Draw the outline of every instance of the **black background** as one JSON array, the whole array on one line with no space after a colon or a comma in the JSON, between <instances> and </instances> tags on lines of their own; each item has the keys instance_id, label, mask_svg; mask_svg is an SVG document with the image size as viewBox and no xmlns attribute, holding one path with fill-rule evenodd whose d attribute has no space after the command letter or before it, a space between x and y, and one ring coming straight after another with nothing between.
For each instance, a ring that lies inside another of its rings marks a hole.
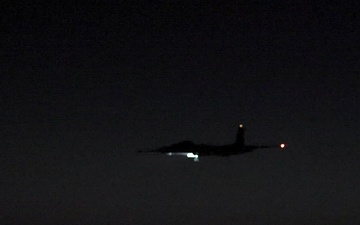
<instances>
[{"instance_id":1,"label":"black background","mask_svg":"<svg viewBox=\"0 0 360 225\"><path fill-rule=\"evenodd\" d=\"M40 3L41 2L3 3L1 9L1 152L0 221L5 224L276 224L352 224L360 221L359 212L359 119L359 3L348 1L312 1L298 3L294 1L240 1L236 3L228 1L195 2L177 1L87 1L68 4L59 2ZM261 144L285 141L290 145L285 151L273 150L260 150L251 154L226 158L211 157L202 159L197 163L181 158L136 154L136 150L158 147L189 139L197 143L222 144L234 142L237 126L241 121L247 128L246 140L248 144Z\"/></svg>"}]
</instances>

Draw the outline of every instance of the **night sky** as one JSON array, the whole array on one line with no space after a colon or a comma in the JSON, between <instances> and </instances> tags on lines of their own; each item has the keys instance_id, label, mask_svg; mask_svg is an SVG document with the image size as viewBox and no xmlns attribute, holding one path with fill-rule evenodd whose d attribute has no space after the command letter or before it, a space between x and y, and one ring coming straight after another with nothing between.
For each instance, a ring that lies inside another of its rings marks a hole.
<instances>
[{"instance_id":1,"label":"night sky","mask_svg":"<svg viewBox=\"0 0 360 225\"><path fill-rule=\"evenodd\" d=\"M76 3L48 2L1 3L0 120L1 147L0 152L0 224L272 224L360 224L360 155L359 142L360 120L360 3L356 1L311 1L298 3L292 1L152 1L87 1ZM137 154L136 150L155 148L185 140L210 144L229 144L235 141L237 127L240 122L247 126L246 144L270 144L285 141L289 146L284 152L276 149L261 150L238 156L201 158L197 164L185 158L173 158L162 155Z\"/></svg>"}]
</instances>

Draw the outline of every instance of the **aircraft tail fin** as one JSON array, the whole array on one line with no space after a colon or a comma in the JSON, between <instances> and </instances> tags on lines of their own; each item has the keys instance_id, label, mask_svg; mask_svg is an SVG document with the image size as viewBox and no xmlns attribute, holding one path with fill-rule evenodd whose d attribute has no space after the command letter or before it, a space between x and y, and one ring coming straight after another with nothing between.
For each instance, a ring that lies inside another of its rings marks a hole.
<instances>
[{"instance_id":1,"label":"aircraft tail fin","mask_svg":"<svg viewBox=\"0 0 360 225\"><path fill-rule=\"evenodd\" d=\"M244 136L245 128L243 124L240 124L238 128L238 131L237 132L235 144L238 145L242 146L242 148L245 144Z\"/></svg>"}]
</instances>

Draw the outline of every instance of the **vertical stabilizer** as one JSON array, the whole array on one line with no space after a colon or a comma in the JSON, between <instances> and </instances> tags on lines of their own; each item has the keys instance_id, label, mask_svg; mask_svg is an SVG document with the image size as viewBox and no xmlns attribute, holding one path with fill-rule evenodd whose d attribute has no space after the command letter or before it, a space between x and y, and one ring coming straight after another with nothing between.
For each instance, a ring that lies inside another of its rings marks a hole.
<instances>
[{"instance_id":1,"label":"vertical stabilizer","mask_svg":"<svg viewBox=\"0 0 360 225\"><path fill-rule=\"evenodd\" d=\"M245 128L243 124L240 124L238 128L236 139L236 140L235 144L240 146L243 147L244 147L245 143L244 136Z\"/></svg>"}]
</instances>

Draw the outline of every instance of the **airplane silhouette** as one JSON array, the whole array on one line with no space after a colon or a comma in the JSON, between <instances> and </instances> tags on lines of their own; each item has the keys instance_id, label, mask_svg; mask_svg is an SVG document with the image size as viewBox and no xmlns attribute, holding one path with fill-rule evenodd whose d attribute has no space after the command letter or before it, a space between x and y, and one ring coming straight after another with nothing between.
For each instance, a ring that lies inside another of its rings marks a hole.
<instances>
[{"instance_id":1,"label":"airplane silhouette","mask_svg":"<svg viewBox=\"0 0 360 225\"><path fill-rule=\"evenodd\" d=\"M270 148L277 148L284 149L287 145L284 143L273 145L245 145L244 132L245 134L245 128L243 124L240 124L237 132L236 139L235 143L226 145L217 146L205 144L196 144L190 141L185 141L181 142L168 146L162 147L157 149L146 151L138 151L140 152L144 152L163 153L169 156L186 156L187 158L191 158L195 161L199 161L199 157L215 155L213 156L224 156L237 155L251 152L257 149Z\"/></svg>"}]
</instances>

